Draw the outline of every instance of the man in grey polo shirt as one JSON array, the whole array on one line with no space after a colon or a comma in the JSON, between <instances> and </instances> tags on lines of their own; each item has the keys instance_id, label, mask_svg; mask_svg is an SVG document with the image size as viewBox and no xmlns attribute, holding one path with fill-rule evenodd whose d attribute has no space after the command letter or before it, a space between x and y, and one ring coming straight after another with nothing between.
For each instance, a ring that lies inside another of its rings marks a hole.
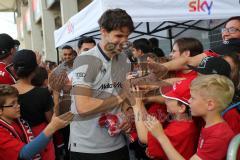
<instances>
[{"instance_id":1,"label":"man in grey polo shirt","mask_svg":"<svg viewBox=\"0 0 240 160\"><path fill-rule=\"evenodd\" d=\"M102 128L98 126L99 119L103 113L108 113L115 114L121 111L120 105L126 98L125 94L121 91L123 86L123 81L125 81L126 74L130 69L130 65L127 61L127 56L121 52L122 50L122 44L128 40L128 36L134 30L133 22L130 16L123 9L112 9L106 11L101 17L98 22L100 27L101 39L98 45L88 51L83 53L75 59L74 66L74 70L72 73L72 98L73 102L71 106L71 111L76 114L75 119L70 126L70 142L71 160L103 160L108 159L121 160L125 160L129 159L128 150L124 138L122 134L110 136L105 128ZM122 125L122 130L126 129L128 125Z\"/></svg>"}]
</instances>

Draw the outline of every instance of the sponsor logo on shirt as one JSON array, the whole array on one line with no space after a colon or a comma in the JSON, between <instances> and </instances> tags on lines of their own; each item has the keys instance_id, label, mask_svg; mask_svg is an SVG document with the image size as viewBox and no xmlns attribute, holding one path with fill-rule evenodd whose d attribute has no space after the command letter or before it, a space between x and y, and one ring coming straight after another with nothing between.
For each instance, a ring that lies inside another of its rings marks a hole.
<instances>
[{"instance_id":1,"label":"sponsor logo on shirt","mask_svg":"<svg viewBox=\"0 0 240 160\"><path fill-rule=\"evenodd\" d=\"M81 78L86 76L86 73L80 72L76 73L75 72L76 78Z\"/></svg>"},{"instance_id":2,"label":"sponsor logo on shirt","mask_svg":"<svg viewBox=\"0 0 240 160\"><path fill-rule=\"evenodd\" d=\"M122 88L122 86L121 82L115 82L111 84L111 83L102 84L99 88L98 90L102 90L110 88Z\"/></svg>"}]
</instances>

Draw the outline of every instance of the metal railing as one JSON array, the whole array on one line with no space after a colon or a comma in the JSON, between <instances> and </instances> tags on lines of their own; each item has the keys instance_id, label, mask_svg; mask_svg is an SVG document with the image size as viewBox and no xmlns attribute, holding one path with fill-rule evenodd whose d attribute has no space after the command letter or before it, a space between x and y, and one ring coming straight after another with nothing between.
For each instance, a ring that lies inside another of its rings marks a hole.
<instances>
[{"instance_id":1,"label":"metal railing","mask_svg":"<svg viewBox=\"0 0 240 160\"><path fill-rule=\"evenodd\" d=\"M238 134L235 136L234 136L229 145L227 155L227 160L237 160L238 148L239 150L240 142L240 133Z\"/></svg>"}]
</instances>

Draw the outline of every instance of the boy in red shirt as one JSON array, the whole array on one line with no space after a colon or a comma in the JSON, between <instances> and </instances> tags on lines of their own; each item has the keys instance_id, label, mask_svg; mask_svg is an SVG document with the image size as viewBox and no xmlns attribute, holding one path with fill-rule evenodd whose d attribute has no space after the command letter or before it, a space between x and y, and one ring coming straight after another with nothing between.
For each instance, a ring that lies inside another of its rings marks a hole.
<instances>
[{"instance_id":1,"label":"boy in red shirt","mask_svg":"<svg viewBox=\"0 0 240 160\"><path fill-rule=\"evenodd\" d=\"M193 116L199 116L203 118L206 123L205 127L201 131L197 151L195 155L189 159L194 160L222 160L226 159L226 155L228 147L230 141L234 135L233 131L231 129L226 122L222 118L220 112L225 109L231 101L233 97L234 93L234 87L233 83L229 79L224 76L216 75L207 75L205 76L200 76L192 81L190 89L191 93L191 98L189 102L191 108L191 112ZM163 131L160 123L155 119L151 118L151 121L147 120L145 124L148 130L157 138L168 158L172 160L182 160L186 158L179 154L177 150L173 147L168 138ZM184 148L187 150L190 148Z\"/></svg>"},{"instance_id":2,"label":"boy in red shirt","mask_svg":"<svg viewBox=\"0 0 240 160\"><path fill-rule=\"evenodd\" d=\"M73 114L69 112L57 117L53 116L51 121L43 131L35 138L32 131L27 122L20 118L20 106L18 103L18 93L17 89L12 86L8 85L4 85L0 84L0 143L0 160L6 160L31 159L36 160L41 159L40 153L46 146L50 140L53 133L58 130L68 125L73 117Z\"/></svg>"},{"instance_id":3,"label":"boy in red shirt","mask_svg":"<svg viewBox=\"0 0 240 160\"><path fill-rule=\"evenodd\" d=\"M172 87L162 87L161 91L162 95L165 99L165 101L169 115L168 117L171 117L169 123L164 130L164 132L170 140L172 144L176 149L184 158L188 159L195 153L197 144L198 135L198 131L194 123L191 118L189 110L188 101L190 97L190 92L189 88L191 80L184 80L174 84ZM164 159L164 160L168 159L165 153L157 139L148 131L144 124L144 115L147 114L143 104L140 98L136 98L136 104L133 108L135 116L135 122L139 139L142 143L146 143L148 147L146 151L150 158L159 159ZM187 146L189 149L185 149Z\"/></svg>"}]
</instances>

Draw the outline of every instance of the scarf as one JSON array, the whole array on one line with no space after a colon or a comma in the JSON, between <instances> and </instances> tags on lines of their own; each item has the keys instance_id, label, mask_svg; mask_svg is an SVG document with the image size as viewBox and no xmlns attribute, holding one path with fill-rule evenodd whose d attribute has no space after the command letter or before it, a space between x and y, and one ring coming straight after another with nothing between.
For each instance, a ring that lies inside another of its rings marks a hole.
<instances>
[{"instance_id":1,"label":"scarf","mask_svg":"<svg viewBox=\"0 0 240 160\"><path fill-rule=\"evenodd\" d=\"M16 122L20 127L22 131L23 131L25 140L23 140L14 128L14 127L9 124L3 120L1 118L0 121L0 126L1 126L6 129L16 138L21 141L25 142L27 144L31 142L34 138L33 132L32 131L28 123L24 120L20 118L19 119L18 118ZM32 159L33 160L41 160L41 158L40 154L36 154Z\"/></svg>"}]
</instances>

